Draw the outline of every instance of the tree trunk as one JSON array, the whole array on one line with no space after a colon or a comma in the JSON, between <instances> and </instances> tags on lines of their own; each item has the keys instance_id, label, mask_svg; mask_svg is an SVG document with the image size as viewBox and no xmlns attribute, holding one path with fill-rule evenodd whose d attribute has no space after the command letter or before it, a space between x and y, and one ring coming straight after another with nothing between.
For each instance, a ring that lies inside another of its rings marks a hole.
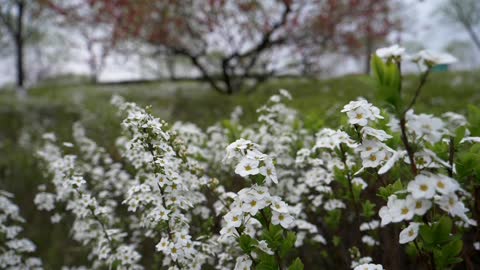
<instances>
[{"instance_id":1,"label":"tree trunk","mask_svg":"<svg viewBox=\"0 0 480 270\"><path fill-rule=\"evenodd\" d=\"M174 56L167 56L166 60L166 64L168 72L169 79L172 81L176 81L177 80L176 75L176 60Z\"/></svg>"},{"instance_id":2,"label":"tree trunk","mask_svg":"<svg viewBox=\"0 0 480 270\"><path fill-rule=\"evenodd\" d=\"M17 3L18 14L17 19L17 32L15 36L15 43L16 59L17 81L17 87L21 90L24 86L24 49L23 24L24 10L24 4L22 0Z\"/></svg>"},{"instance_id":3,"label":"tree trunk","mask_svg":"<svg viewBox=\"0 0 480 270\"><path fill-rule=\"evenodd\" d=\"M365 51L365 60L364 73L367 75L371 74L370 73L370 59L373 49L373 41L371 37L367 34L366 36Z\"/></svg>"},{"instance_id":4,"label":"tree trunk","mask_svg":"<svg viewBox=\"0 0 480 270\"><path fill-rule=\"evenodd\" d=\"M477 34L476 34L472 28L467 28L467 30L471 38L478 49L480 50L480 39Z\"/></svg>"}]
</instances>

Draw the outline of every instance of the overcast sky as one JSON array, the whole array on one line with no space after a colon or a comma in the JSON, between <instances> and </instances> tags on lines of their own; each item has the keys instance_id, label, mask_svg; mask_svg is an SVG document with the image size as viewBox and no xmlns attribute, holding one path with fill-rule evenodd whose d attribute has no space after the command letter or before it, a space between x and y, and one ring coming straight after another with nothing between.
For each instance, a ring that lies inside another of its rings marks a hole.
<instances>
[{"instance_id":1,"label":"overcast sky","mask_svg":"<svg viewBox=\"0 0 480 270\"><path fill-rule=\"evenodd\" d=\"M427 49L441 51L453 40L468 40L468 37L461 28L450 26L446 23L436 11L438 5L442 0L401 0L404 4L404 9L403 11L406 30L404 34L400 35L403 43L414 42L420 43ZM101 76L101 80L138 79L142 76L142 72L139 66L135 64L135 58L131 58L128 62L110 59L109 64ZM12 67L13 61L12 57L2 57L0 60L0 85L13 80L16 76ZM63 71L67 71L81 73L87 73L88 69L84 61L79 61L75 62L71 61L65 65L65 68L61 67ZM81 49L77 49L74 54L78 57L87 56ZM354 66L353 67L345 70L354 70Z\"/></svg>"}]
</instances>

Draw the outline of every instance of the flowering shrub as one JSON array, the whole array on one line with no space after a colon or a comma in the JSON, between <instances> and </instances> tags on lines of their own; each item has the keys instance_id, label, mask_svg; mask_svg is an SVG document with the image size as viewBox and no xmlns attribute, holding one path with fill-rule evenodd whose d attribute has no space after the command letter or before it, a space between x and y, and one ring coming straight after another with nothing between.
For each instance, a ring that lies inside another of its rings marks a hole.
<instances>
[{"instance_id":1,"label":"flowering shrub","mask_svg":"<svg viewBox=\"0 0 480 270\"><path fill-rule=\"evenodd\" d=\"M307 129L297 112L286 105L292 97L286 90L281 90L258 109L258 122L247 127L240 124L241 110L236 109L229 120L217 123L204 131L193 124L177 122L171 126L155 117L150 112L116 95L111 102L118 110L124 135L117 139L115 151L108 151L89 139L80 123L73 125L73 142L59 143L54 134L45 134L43 146L37 152L52 183L40 186L34 202L39 210L51 213L51 223L63 222L70 225L72 238L89 251L87 269L305 269L449 269L455 266L473 270L480 265L474 254L480 246L478 236L480 160L480 109L470 107L468 118L450 111L440 116L415 113L414 107L433 66L454 61L452 56L424 51L408 57L402 47L394 46L378 50L371 60L381 108L361 98L345 105L340 112L342 119L338 128ZM1 247L0 267L41 268L40 261L25 258L25 252L34 250L33 243L15 239L21 227L6 227L5 222L20 221L17 208L3 194L0 198L0 239L8 239ZM414 61L420 68L419 81L411 93L402 83L401 65L405 61Z\"/></svg>"}]
</instances>

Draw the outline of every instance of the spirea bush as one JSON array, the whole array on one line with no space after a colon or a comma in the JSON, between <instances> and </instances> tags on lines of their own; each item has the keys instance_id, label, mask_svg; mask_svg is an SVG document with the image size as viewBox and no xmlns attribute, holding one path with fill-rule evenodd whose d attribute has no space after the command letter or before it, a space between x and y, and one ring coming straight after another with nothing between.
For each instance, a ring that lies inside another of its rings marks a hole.
<instances>
[{"instance_id":1,"label":"spirea bush","mask_svg":"<svg viewBox=\"0 0 480 270\"><path fill-rule=\"evenodd\" d=\"M372 67L380 103L375 105L362 98L349 102L339 113L342 122L337 128L307 129L297 112L287 106L292 95L283 89L258 110L258 122L249 126L240 125L241 109L235 109L230 118L203 130L193 124L178 122L170 125L152 115L147 108L142 108L115 95L111 103L118 109L123 135L116 140L116 149L108 151L91 140L80 123L73 124L73 142L59 142L54 134L43 134L44 143L36 152L51 183L40 186L34 202L39 210L49 214L52 223L62 222L71 227L71 238L87 251L86 265L67 266L63 269L256 269L260 270L343 269L478 269L480 194L480 109L470 106L468 118L450 111L438 116L414 112L415 103L434 66L454 62L453 56L423 51L413 56L406 55L402 47L394 46L378 50L372 58ZM2 192L0 198L0 269L41 269L42 261L31 256L36 246L30 241L20 237L22 220L10 194ZM406 87L402 84L401 66L407 60L420 66L418 85Z\"/></svg>"}]
</instances>

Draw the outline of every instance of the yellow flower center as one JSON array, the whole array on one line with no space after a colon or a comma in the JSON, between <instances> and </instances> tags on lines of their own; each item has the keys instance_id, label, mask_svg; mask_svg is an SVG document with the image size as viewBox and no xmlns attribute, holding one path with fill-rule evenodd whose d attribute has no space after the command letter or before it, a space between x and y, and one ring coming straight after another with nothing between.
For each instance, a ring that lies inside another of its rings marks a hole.
<instances>
[{"instance_id":1,"label":"yellow flower center","mask_svg":"<svg viewBox=\"0 0 480 270\"><path fill-rule=\"evenodd\" d=\"M415 209L420 209L422 206L422 202L421 201L417 201L415 207L417 208Z\"/></svg>"},{"instance_id":2,"label":"yellow flower center","mask_svg":"<svg viewBox=\"0 0 480 270\"><path fill-rule=\"evenodd\" d=\"M438 181L437 183L437 187L441 189L444 189L445 188L445 184L441 181Z\"/></svg>"}]
</instances>

